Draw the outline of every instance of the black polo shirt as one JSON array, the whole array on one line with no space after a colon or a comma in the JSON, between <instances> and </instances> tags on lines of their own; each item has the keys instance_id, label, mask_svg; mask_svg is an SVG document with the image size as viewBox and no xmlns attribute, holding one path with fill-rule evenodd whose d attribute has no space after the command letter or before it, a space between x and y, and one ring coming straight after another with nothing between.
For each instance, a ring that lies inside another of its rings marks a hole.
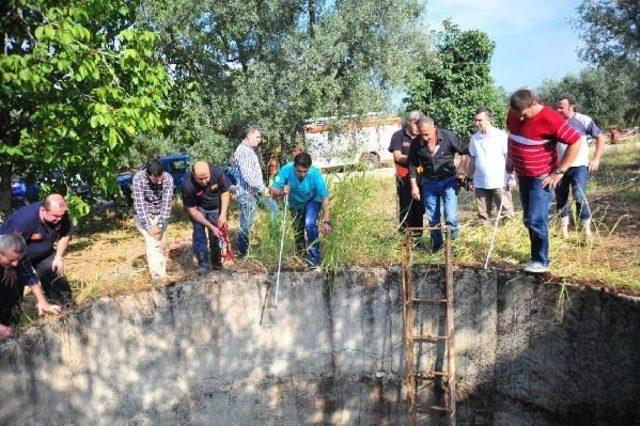
<instances>
[{"instance_id":1,"label":"black polo shirt","mask_svg":"<svg viewBox=\"0 0 640 426\"><path fill-rule=\"evenodd\" d=\"M44 223L40 218L40 208L43 202L36 202L25 206L17 210L8 218L6 223L0 229L0 234L9 234L13 233L22 235L28 246L28 256L32 263L38 263L46 258L54 252L54 245L57 240L73 233L73 227L67 212L57 224Z\"/></svg>"},{"instance_id":2,"label":"black polo shirt","mask_svg":"<svg viewBox=\"0 0 640 426\"><path fill-rule=\"evenodd\" d=\"M210 178L207 186L202 186L194 181L192 172L186 173L183 182L183 202L185 207L200 207L206 210L216 210L220 208L221 204L221 194L229 191L230 183L225 173L220 168L209 163Z\"/></svg>"},{"instance_id":3,"label":"black polo shirt","mask_svg":"<svg viewBox=\"0 0 640 426\"><path fill-rule=\"evenodd\" d=\"M419 136L412 140L409 153L409 173L410 177L417 177L416 167L422 166L423 170L422 175L429 178L446 178L455 176L456 168L454 164L454 157L456 153L463 155L469 155L468 147L462 143L456 134L450 130L437 128L438 144L435 153L430 150L426 142Z\"/></svg>"},{"instance_id":4,"label":"black polo shirt","mask_svg":"<svg viewBox=\"0 0 640 426\"><path fill-rule=\"evenodd\" d=\"M391 138L389 149L388 151L392 153L397 150L400 150L403 155L408 155L412 138L406 134L406 125L400 130L394 132ZM408 165L399 163L394 161L396 171L398 175L404 178L408 176Z\"/></svg>"}]
</instances>

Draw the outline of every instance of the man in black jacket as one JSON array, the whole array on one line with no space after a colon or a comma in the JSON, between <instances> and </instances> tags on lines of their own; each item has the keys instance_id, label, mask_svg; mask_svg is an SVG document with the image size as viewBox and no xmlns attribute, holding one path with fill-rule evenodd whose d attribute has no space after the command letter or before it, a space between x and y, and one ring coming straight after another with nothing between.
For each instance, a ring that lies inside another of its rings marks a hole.
<instances>
[{"instance_id":1,"label":"man in black jacket","mask_svg":"<svg viewBox=\"0 0 640 426\"><path fill-rule=\"evenodd\" d=\"M438 128L431 117L424 117L418 121L418 135L411 143L408 158L412 197L418 201L422 200L427 215L429 219L429 226L433 227L440 224L440 204L442 200L446 225L450 227L453 239L457 236L457 199L456 190L457 186L456 175L460 178L464 178L464 173L457 172L454 163L454 157L456 153L464 156L468 156L468 150L453 131L445 129ZM441 230L431 230L431 250L435 252L441 248L443 243Z\"/></svg>"}]
</instances>

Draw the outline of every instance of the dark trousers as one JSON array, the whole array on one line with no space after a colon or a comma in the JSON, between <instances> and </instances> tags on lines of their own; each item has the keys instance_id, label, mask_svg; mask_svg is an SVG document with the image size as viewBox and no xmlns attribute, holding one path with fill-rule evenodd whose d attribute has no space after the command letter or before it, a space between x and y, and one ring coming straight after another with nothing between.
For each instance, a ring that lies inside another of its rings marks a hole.
<instances>
[{"instance_id":1,"label":"dark trousers","mask_svg":"<svg viewBox=\"0 0 640 426\"><path fill-rule=\"evenodd\" d=\"M32 262L35 271L40 280L45 295L50 302L58 304L65 305L72 303L72 292L68 280L63 276L58 276L52 269L52 263L55 256L55 252L41 260Z\"/></svg>"},{"instance_id":2,"label":"dark trousers","mask_svg":"<svg viewBox=\"0 0 640 426\"><path fill-rule=\"evenodd\" d=\"M406 227L423 227L424 207L420 201L413 200L411 193L410 178L402 178L396 175L396 184L399 207L399 229L402 233ZM417 231L413 233L413 237L422 237L422 231Z\"/></svg>"},{"instance_id":3,"label":"dark trousers","mask_svg":"<svg viewBox=\"0 0 640 426\"><path fill-rule=\"evenodd\" d=\"M192 246L198 260L199 266L204 267L214 267L218 268L222 265L221 258L221 251L218 237L203 225L192 220L193 229L192 240ZM212 210L206 210L198 207L198 210L204 215L207 220L215 226L218 226L218 218L220 213L220 209Z\"/></svg>"},{"instance_id":4,"label":"dark trousers","mask_svg":"<svg viewBox=\"0 0 640 426\"><path fill-rule=\"evenodd\" d=\"M19 314L18 305L22 297L24 286L21 282L21 278L19 275L16 283L12 285L6 285L1 282L5 270L0 267L0 324L7 326L15 325L19 319Z\"/></svg>"}]
</instances>

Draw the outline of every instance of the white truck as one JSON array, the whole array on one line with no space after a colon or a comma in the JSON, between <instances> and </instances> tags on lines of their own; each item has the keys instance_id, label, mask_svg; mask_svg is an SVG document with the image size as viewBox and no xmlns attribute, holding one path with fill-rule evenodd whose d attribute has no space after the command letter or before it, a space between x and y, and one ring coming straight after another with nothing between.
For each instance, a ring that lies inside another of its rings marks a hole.
<instances>
[{"instance_id":1,"label":"white truck","mask_svg":"<svg viewBox=\"0 0 640 426\"><path fill-rule=\"evenodd\" d=\"M367 169L373 169L379 167L381 163L392 161L392 155L388 150L390 140L393 133L401 128L401 117L371 113L363 116L333 117L309 120L304 128L305 149L311 155L314 165L322 169L353 165L359 163L363 164Z\"/></svg>"}]
</instances>

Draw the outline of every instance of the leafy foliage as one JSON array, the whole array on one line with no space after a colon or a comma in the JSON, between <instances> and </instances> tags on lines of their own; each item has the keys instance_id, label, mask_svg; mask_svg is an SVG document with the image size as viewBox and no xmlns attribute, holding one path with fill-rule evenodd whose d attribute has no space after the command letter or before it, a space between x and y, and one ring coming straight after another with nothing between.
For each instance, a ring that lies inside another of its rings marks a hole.
<instances>
[{"instance_id":1,"label":"leafy foliage","mask_svg":"<svg viewBox=\"0 0 640 426\"><path fill-rule=\"evenodd\" d=\"M504 94L494 86L490 74L490 62L495 46L486 33L476 30L461 31L458 26L445 20L443 31L436 35L436 51L431 54L423 54L417 62L416 76L408 81L408 109L418 109L431 116L439 126L452 129L462 137L466 137L473 132L473 113L479 107L490 107L494 112L496 122L501 123L505 113Z\"/></svg>"},{"instance_id":2,"label":"leafy foliage","mask_svg":"<svg viewBox=\"0 0 640 426\"><path fill-rule=\"evenodd\" d=\"M640 3L636 0L584 0L577 10L581 19L574 24L581 32L586 45L582 53L583 59L594 63L603 64L618 60L628 61L636 63L640 62Z\"/></svg>"},{"instance_id":3,"label":"leafy foliage","mask_svg":"<svg viewBox=\"0 0 640 426\"><path fill-rule=\"evenodd\" d=\"M558 81L546 80L537 92L544 102L550 105L555 105L555 101L560 94L572 94L578 101L578 110L590 116L602 127L608 127L616 125L627 125L633 123L633 114L632 107L637 101L632 96L633 81L631 75L621 71L616 67L606 67L602 66L594 69L585 69L578 75L568 75Z\"/></svg>"},{"instance_id":4,"label":"leafy foliage","mask_svg":"<svg viewBox=\"0 0 640 426\"><path fill-rule=\"evenodd\" d=\"M162 56L170 66L176 82L172 95L173 125L167 133L171 139L195 153L221 161L234 149L244 126L259 122L263 127L263 146L266 155L276 151L286 152L300 141L302 126L307 118L377 111L384 108L392 88L399 85L406 75L406 56L415 44L416 23L421 7L420 0L346 0L332 1L310 0L206 0L195 3L189 0L150 0L140 10L140 20L157 31L160 37Z\"/></svg>"},{"instance_id":5,"label":"leafy foliage","mask_svg":"<svg viewBox=\"0 0 640 426\"><path fill-rule=\"evenodd\" d=\"M5 52L0 58L0 133L3 143L0 147L0 162L5 180L13 171L28 176L45 175L56 169L68 176L79 175L92 185L94 192L115 193L117 188L113 174L133 138L140 133L151 133L165 125L162 113L170 82L167 72L156 57L154 33L132 25L135 3L127 0L70 0L62 1L40 0L12 0L3 6L1 21L4 32Z\"/></svg>"},{"instance_id":6,"label":"leafy foliage","mask_svg":"<svg viewBox=\"0 0 640 426\"><path fill-rule=\"evenodd\" d=\"M640 123L640 55L640 3L636 0L584 0L578 9L580 20L575 22L575 26L581 33L586 45L580 54L584 60L599 66L613 84L626 88L625 96L616 100L610 99L610 104L617 102L628 103L623 120L612 121L611 123L625 123L629 125ZM620 108L613 105L615 110Z\"/></svg>"}]
</instances>

